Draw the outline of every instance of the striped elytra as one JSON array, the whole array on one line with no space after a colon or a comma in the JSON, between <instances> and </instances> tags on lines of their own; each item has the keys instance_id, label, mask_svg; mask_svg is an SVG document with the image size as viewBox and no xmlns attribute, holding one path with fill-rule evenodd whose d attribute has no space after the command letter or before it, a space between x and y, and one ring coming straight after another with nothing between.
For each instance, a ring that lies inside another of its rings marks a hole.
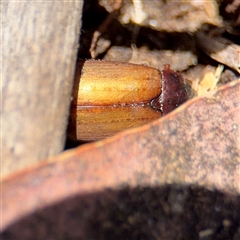
<instances>
[{"instance_id":1,"label":"striped elytra","mask_svg":"<svg viewBox=\"0 0 240 240\"><path fill-rule=\"evenodd\" d=\"M169 89L163 82L163 78L170 76L173 78L174 72L167 65L163 71L153 68L145 66L127 63L107 61L88 60L86 61L78 61L76 68L75 78L73 90L73 98L71 107L69 124L68 129L68 135L69 139L77 141L92 141L97 140L114 135L116 133L126 129L143 125L159 118L165 113L161 110L167 110L170 108L165 106L161 101L165 99L169 102L169 96L164 98L162 89ZM182 83L179 73L176 75ZM178 82L175 79L169 82ZM185 89L180 91L184 93ZM174 105L179 105L174 102Z\"/></svg>"}]
</instances>

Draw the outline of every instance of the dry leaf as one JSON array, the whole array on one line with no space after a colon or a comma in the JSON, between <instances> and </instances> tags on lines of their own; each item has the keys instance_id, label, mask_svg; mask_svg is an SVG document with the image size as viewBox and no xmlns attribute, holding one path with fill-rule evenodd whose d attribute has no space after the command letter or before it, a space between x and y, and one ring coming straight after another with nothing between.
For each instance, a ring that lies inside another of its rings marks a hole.
<instances>
[{"instance_id":1,"label":"dry leaf","mask_svg":"<svg viewBox=\"0 0 240 240\"><path fill-rule=\"evenodd\" d=\"M76 229L80 229L77 235L88 230L84 227L87 222L86 218L91 210L99 207L99 199L103 196L114 197L113 192L107 192L99 196L98 193L107 189L117 190L123 187L131 189L146 187L153 188L158 187L159 195L170 183L185 187L193 184L197 188L209 189L219 191L212 195L220 194L240 195L239 179L240 175L240 125L239 121L240 113L240 101L239 97L240 87L240 79L227 85L215 92L211 92L207 96L193 99L166 116L152 123L142 127L123 132L111 138L74 149L53 158L49 161L4 180L2 184L2 228L8 227L25 216L39 210L47 207L53 205L52 211L46 209L47 217L54 217L54 205L64 200L73 198L77 193L79 197L75 204L85 200L85 196L88 202L82 202L85 207L76 213L71 211L71 204L64 208L69 210L70 216L74 219L83 217L84 221L80 223ZM37 228L27 231L37 231L41 229L38 213L34 220L28 219ZM22 232L29 228L29 224L23 226L20 224ZM13 225L13 232L18 229L18 225ZM95 228L91 224L89 233ZM61 231L65 231L64 225L61 225ZM58 217L55 221L65 220ZM45 234L53 234L46 230ZM115 214L114 210L108 214ZM131 217L131 211L127 217ZM28 204L23 204L24 200Z\"/></svg>"},{"instance_id":2,"label":"dry leaf","mask_svg":"<svg viewBox=\"0 0 240 240\"><path fill-rule=\"evenodd\" d=\"M197 87L197 95L200 96L201 96L215 89L219 80L220 80L221 74L223 70L223 65L219 65L218 68L215 69L214 67L206 66L204 72L205 72L203 77L200 81Z\"/></svg>"}]
</instances>

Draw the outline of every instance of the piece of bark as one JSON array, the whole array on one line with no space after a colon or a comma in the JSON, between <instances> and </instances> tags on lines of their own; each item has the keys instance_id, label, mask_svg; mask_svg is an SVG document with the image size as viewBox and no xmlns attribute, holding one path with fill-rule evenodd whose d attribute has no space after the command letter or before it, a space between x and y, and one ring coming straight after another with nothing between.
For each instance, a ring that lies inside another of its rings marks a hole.
<instances>
[{"instance_id":1,"label":"piece of bark","mask_svg":"<svg viewBox=\"0 0 240 240\"><path fill-rule=\"evenodd\" d=\"M197 43L202 50L208 55L215 60L228 66L233 69L239 73L240 73L240 46L231 42L225 38L219 37L210 36L201 31L199 31L196 35L196 37Z\"/></svg>"},{"instance_id":2,"label":"piece of bark","mask_svg":"<svg viewBox=\"0 0 240 240\"><path fill-rule=\"evenodd\" d=\"M109 49L107 53L104 57L104 60L112 61L116 61L132 63L142 65L144 65L162 70L165 64L170 64L171 68L175 71L183 71L187 69L191 66L196 65L197 59L195 55L190 51L172 51L168 50L168 51L163 50L157 51L158 50L151 51L143 47L141 48L134 48L130 49L125 47L114 46ZM184 59L184 61L181 60Z\"/></svg>"},{"instance_id":3,"label":"piece of bark","mask_svg":"<svg viewBox=\"0 0 240 240\"><path fill-rule=\"evenodd\" d=\"M239 134L240 98L239 100L240 79L211 92L205 96L192 99L161 119L142 127L122 132L111 138L107 139L70 150L52 159L33 168L7 178L2 183L2 191L3 195L2 208L3 229L27 215L66 199L77 195L81 196L90 195L106 189L118 189L124 187L131 188L147 186L151 187L163 187L169 184L177 184L183 186L193 185L198 187L231 195L240 195L240 189L240 157ZM86 212L82 209L77 217L85 216ZM28 204L22 204L23 198ZM94 207L98 208L97 200ZM84 221L80 227L84 228ZM86 211L90 210L85 205Z\"/></svg>"},{"instance_id":4,"label":"piece of bark","mask_svg":"<svg viewBox=\"0 0 240 240\"><path fill-rule=\"evenodd\" d=\"M122 24L127 24L133 22L159 31L176 32L194 32L201 27L205 23L211 24L217 26L221 26L222 19L219 17L218 8L218 4L216 0L210 1L194 1L190 0L180 1L162 1L164 0L155 1L141 0L142 6L135 7L133 1L124 1L121 7L121 11L119 19ZM100 4L109 10L109 1L100 0ZM140 21L136 21L136 10L140 16Z\"/></svg>"},{"instance_id":5,"label":"piece of bark","mask_svg":"<svg viewBox=\"0 0 240 240\"><path fill-rule=\"evenodd\" d=\"M2 110L1 116L2 124L2 175L5 176L13 171L25 168L43 159L61 152L65 143L65 134L67 125L75 65L78 47L78 42L81 24L81 12L83 1L71 0L73 1L51 1L39 2L35 1L31 2L25 1L5 1L2 3L3 25L3 61Z\"/></svg>"}]
</instances>

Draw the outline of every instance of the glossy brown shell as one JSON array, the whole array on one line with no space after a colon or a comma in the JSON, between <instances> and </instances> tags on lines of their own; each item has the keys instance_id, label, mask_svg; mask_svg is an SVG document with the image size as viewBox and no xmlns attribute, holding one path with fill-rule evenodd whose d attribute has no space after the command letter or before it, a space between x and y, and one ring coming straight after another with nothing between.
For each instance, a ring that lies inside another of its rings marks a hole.
<instances>
[{"instance_id":1,"label":"glossy brown shell","mask_svg":"<svg viewBox=\"0 0 240 240\"><path fill-rule=\"evenodd\" d=\"M81 106L115 106L119 105L123 106L132 104L136 105L148 103L154 98L160 95L161 91L161 73L156 69L140 65L125 63L110 61L103 61L90 60L86 61L81 61L77 63L76 70L75 81L73 91L73 100L71 104Z\"/></svg>"},{"instance_id":2,"label":"glossy brown shell","mask_svg":"<svg viewBox=\"0 0 240 240\"><path fill-rule=\"evenodd\" d=\"M125 63L106 61L87 60L89 61L80 61L77 63L74 87L73 90L73 97L68 130L68 136L70 140L90 141L97 140L111 136L123 130L143 125L152 121L171 111L182 103L188 98L182 80L181 75L171 70L168 64L163 71L140 65Z\"/></svg>"}]
</instances>

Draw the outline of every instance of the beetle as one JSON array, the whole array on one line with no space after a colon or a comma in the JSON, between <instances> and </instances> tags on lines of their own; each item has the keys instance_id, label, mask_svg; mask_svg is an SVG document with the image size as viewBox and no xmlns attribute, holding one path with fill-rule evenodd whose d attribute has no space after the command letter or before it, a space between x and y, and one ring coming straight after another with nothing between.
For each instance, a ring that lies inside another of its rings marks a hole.
<instances>
[{"instance_id":1,"label":"beetle","mask_svg":"<svg viewBox=\"0 0 240 240\"><path fill-rule=\"evenodd\" d=\"M83 61L81 60L77 62L73 91L68 130L68 135L69 139L77 141L92 141L101 139L112 135L125 129L140 126L150 122L166 114L187 100L188 98L181 75L171 70L169 65L165 65L164 70L160 71L154 68L141 65L110 61L89 60Z\"/></svg>"}]
</instances>

